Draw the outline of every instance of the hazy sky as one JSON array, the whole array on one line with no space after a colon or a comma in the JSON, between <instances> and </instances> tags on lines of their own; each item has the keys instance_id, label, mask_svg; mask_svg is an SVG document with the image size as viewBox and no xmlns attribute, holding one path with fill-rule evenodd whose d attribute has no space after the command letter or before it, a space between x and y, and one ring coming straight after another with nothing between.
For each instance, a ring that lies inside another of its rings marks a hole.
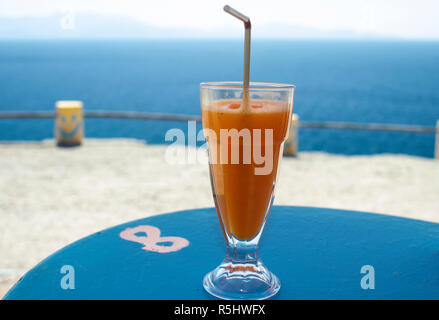
<instances>
[{"instance_id":1,"label":"hazy sky","mask_svg":"<svg viewBox=\"0 0 439 320\"><path fill-rule=\"evenodd\" d=\"M206 29L234 25L238 28L242 28L233 18L222 12L222 6L228 4L251 17L254 26L274 25L291 25L316 28L323 31L346 30L373 33L378 35L420 39L427 38L439 39L439 0L299 0L267 0L263 1L253 0L161 0L155 1L147 0L7 0L0 0L0 17L46 16L72 9L74 13L87 12L132 18L155 26L166 27L189 27Z\"/></svg>"}]
</instances>

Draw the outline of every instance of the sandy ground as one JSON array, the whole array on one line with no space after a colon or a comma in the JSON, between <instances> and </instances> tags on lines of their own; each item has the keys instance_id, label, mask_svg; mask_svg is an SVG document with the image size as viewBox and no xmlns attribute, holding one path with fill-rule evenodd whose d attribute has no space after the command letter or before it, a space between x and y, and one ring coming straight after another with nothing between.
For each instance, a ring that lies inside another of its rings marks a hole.
<instances>
[{"instance_id":1,"label":"sandy ground","mask_svg":"<svg viewBox=\"0 0 439 320\"><path fill-rule=\"evenodd\" d=\"M164 146L149 146L140 141L111 139L113 140L87 140L83 146L78 148L55 148L53 140L36 143L0 144L0 298L25 271L56 250L79 238L116 224L152 215L190 208L213 206L207 165L199 163L191 164L170 164L165 160L166 150ZM346 156L304 151L298 158L284 158L281 168L275 204L328 207L369 211L439 222L439 161L402 155Z\"/></svg>"}]
</instances>

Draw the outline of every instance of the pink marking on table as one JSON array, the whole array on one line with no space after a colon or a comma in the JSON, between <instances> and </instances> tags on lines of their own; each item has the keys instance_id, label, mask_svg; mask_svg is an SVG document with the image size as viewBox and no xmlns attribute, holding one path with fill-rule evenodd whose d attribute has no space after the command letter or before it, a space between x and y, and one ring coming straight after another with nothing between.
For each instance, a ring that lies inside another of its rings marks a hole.
<instances>
[{"instance_id":1,"label":"pink marking on table","mask_svg":"<svg viewBox=\"0 0 439 320\"><path fill-rule=\"evenodd\" d=\"M164 237L160 236L161 232L159 228L153 226L145 225L141 225L134 228L128 228L120 233L120 237L125 240L136 242L143 244L144 246L142 249L149 251L161 253L166 253L178 251L189 245L189 241L185 238L172 236ZM158 245L162 242L170 242L173 244L170 246ZM136 233L145 233L147 236L137 236Z\"/></svg>"}]
</instances>

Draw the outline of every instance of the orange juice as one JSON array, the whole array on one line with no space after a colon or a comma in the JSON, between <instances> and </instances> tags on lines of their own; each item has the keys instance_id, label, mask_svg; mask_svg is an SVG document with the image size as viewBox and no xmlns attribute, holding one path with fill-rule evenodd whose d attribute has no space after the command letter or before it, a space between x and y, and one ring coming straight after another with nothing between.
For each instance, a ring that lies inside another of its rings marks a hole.
<instances>
[{"instance_id":1,"label":"orange juice","mask_svg":"<svg viewBox=\"0 0 439 320\"><path fill-rule=\"evenodd\" d=\"M252 240L260 230L271 202L275 185L279 159L282 155L283 143L287 136L291 115L291 111L286 103L261 100L251 100L250 106L244 107L241 100L221 100L202 106L202 119L206 137L209 144L210 170L213 191L217 210L224 232L240 240ZM237 139L224 135L224 130L230 131L234 129L242 134ZM213 131L209 134L206 129Z\"/></svg>"}]
</instances>

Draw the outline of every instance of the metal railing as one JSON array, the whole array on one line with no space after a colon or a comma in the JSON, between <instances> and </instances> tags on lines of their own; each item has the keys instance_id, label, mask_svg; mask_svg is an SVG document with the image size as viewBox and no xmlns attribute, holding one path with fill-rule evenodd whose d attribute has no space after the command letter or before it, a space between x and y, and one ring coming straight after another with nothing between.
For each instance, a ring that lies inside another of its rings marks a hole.
<instances>
[{"instance_id":1,"label":"metal railing","mask_svg":"<svg viewBox=\"0 0 439 320\"><path fill-rule=\"evenodd\" d=\"M298 128L313 129L331 129L354 130L384 131L414 133L436 134L436 146L435 157L439 160L439 119L436 127L432 126L410 125L393 124L371 123L339 122L321 122L303 121L297 122ZM117 111L92 110L88 111L83 110L83 114L84 118L103 118L126 119L151 120L172 121L201 121L201 116L195 115L156 113ZM30 112L0 112L0 119L36 119L55 118L57 112L47 111L32 111Z\"/></svg>"},{"instance_id":2,"label":"metal railing","mask_svg":"<svg viewBox=\"0 0 439 320\"><path fill-rule=\"evenodd\" d=\"M423 133L432 134L439 133L439 128L432 126L410 125L393 124L371 123L341 122L325 122L299 121L299 128L322 129L336 129L359 130L384 131L406 132L417 133ZM201 116L195 115L176 114L156 113L117 111L106 111L96 110L94 111L84 111L82 115L86 118L104 118L127 119L150 120L175 121L201 121ZM36 111L32 112L0 112L0 119L32 119L53 118L56 116L56 112L47 111Z\"/></svg>"},{"instance_id":3,"label":"metal railing","mask_svg":"<svg viewBox=\"0 0 439 320\"><path fill-rule=\"evenodd\" d=\"M339 122L308 122L301 121L299 124L299 128L326 129L336 129L359 130L382 131L404 132L417 133L424 133L431 134L438 133L438 128L432 126L410 125L392 124L370 123Z\"/></svg>"}]
</instances>

